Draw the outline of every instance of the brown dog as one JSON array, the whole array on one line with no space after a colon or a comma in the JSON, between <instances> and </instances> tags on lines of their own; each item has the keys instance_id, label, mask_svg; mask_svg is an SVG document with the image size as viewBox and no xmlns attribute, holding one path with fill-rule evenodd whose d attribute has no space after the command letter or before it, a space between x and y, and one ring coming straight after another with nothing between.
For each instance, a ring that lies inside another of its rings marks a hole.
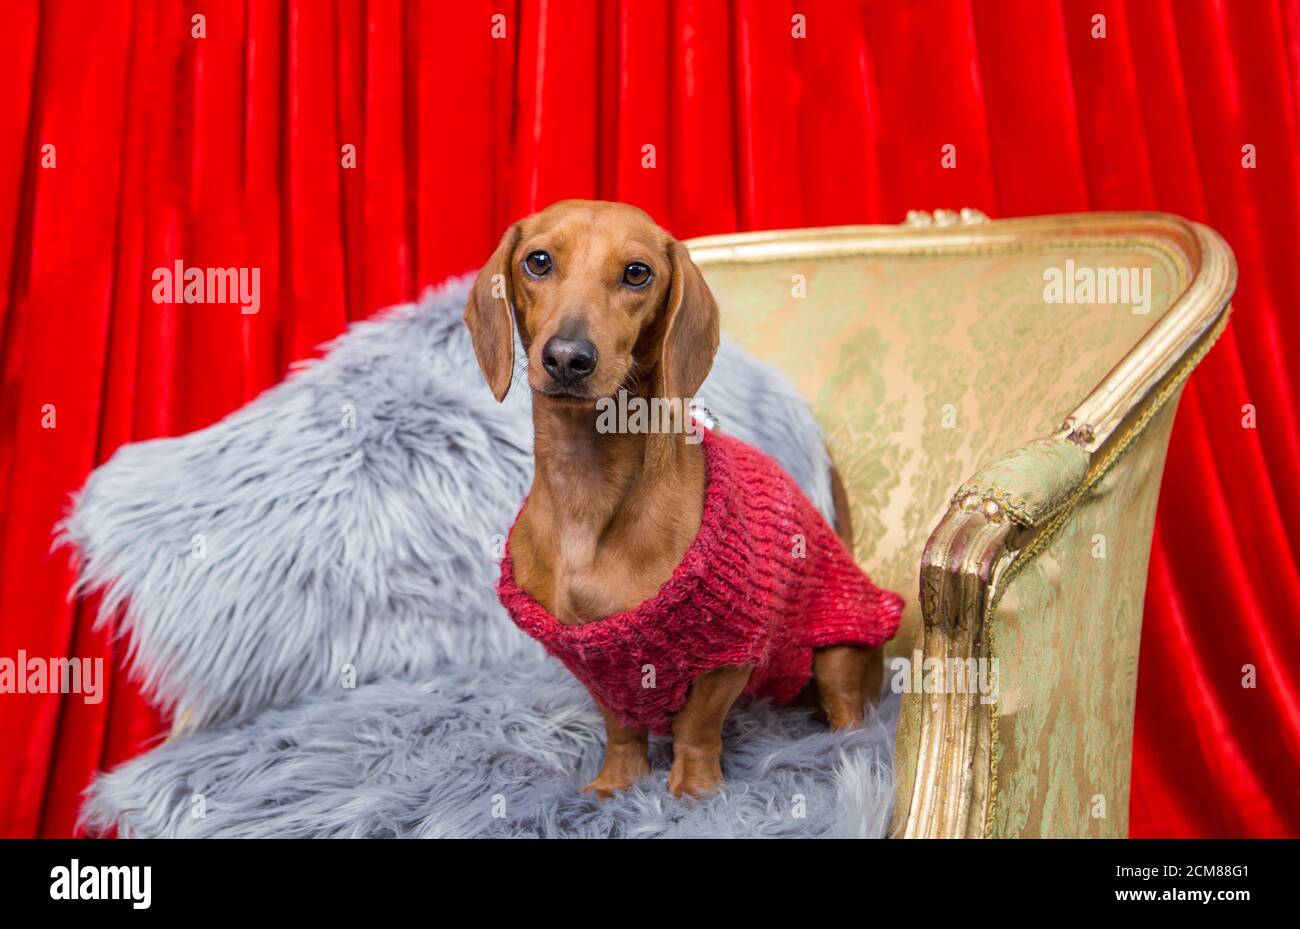
<instances>
[{"instance_id":1,"label":"brown dog","mask_svg":"<svg viewBox=\"0 0 1300 929\"><path fill-rule=\"evenodd\" d=\"M719 316L714 297L685 249L640 210L624 204L576 200L557 203L511 227L475 282L465 314L478 362L497 400L504 398L516 373L513 336L515 326L525 349L527 383L533 394L536 472L531 491L511 537L515 582L563 624L585 624L631 608L656 594L675 569L700 528L706 480L703 450L674 434L598 432L596 402L625 388L632 397L692 398L710 370L719 341ZM721 730L724 718L750 677L750 667L725 667L697 678L672 725L674 758L668 786L674 795L704 796L721 784ZM880 649L836 645L815 652L810 688L834 727L861 723L866 702L877 697L884 672ZM605 797L649 774L647 732L626 727L602 706L608 742L602 771L585 789ZM835 474L837 532L848 543L851 535L843 485Z\"/></svg>"}]
</instances>

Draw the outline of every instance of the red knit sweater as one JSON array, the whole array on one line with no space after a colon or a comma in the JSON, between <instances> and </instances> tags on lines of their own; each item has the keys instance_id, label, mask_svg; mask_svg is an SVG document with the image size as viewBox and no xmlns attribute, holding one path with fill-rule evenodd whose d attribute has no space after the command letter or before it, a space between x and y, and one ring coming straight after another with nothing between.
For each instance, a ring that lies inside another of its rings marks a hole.
<instances>
[{"instance_id":1,"label":"red knit sweater","mask_svg":"<svg viewBox=\"0 0 1300 929\"><path fill-rule=\"evenodd\" d=\"M668 735L672 717L684 705L691 682L705 672L727 665L754 665L745 693L783 703L797 695L811 677L812 648L845 643L875 646L892 637L898 627L903 601L898 595L877 588L858 567L841 540L787 474L769 457L733 437L703 433L707 470L707 488L700 529L677 568L656 594L633 609L580 625L563 625L515 583L508 538L497 593L516 624L563 662L591 693L626 725Z\"/></svg>"}]
</instances>

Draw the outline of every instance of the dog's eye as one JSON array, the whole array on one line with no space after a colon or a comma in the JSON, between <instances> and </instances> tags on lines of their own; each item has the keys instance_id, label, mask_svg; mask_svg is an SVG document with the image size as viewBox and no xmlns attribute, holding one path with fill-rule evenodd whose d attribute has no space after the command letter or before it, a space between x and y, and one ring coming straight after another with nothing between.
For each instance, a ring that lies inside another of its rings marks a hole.
<instances>
[{"instance_id":1,"label":"dog's eye","mask_svg":"<svg viewBox=\"0 0 1300 929\"><path fill-rule=\"evenodd\" d=\"M652 272L646 264L639 262L632 262L626 268L623 277L623 283L632 288L640 288L648 284L652 276Z\"/></svg>"},{"instance_id":2,"label":"dog's eye","mask_svg":"<svg viewBox=\"0 0 1300 929\"><path fill-rule=\"evenodd\" d=\"M542 278L549 274L553 268L551 255L544 251L534 251L527 256L524 263L526 269L530 275L536 278Z\"/></svg>"}]
</instances>

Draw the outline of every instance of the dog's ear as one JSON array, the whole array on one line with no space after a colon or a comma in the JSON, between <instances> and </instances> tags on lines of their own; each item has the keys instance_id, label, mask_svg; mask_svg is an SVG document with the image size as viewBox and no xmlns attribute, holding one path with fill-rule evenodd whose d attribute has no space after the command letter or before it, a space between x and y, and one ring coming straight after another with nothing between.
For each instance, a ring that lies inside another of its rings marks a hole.
<instances>
[{"instance_id":1,"label":"dog's ear","mask_svg":"<svg viewBox=\"0 0 1300 929\"><path fill-rule=\"evenodd\" d=\"M662 396L693 398L709 373L719 344L720 331L719 312L716 302L701 272L682 243L674 242L671 247L672 278L667 301L666 325L661 360Z\"/></svg>"},{"instance_id":2,"label":"dog's ear","mask_svg":"<svg viewBox=\"0 0 1300 929\"><path fill-rule=\"evenodd\" d=\"M498 402L504 399L509 389L513 375L514 357L514 309L512 268L513 254L520 236L517 222L508 229L494 253L480 271L470 292L464 316L477 360L487 382Z\"/></svg>"}]
</instances>

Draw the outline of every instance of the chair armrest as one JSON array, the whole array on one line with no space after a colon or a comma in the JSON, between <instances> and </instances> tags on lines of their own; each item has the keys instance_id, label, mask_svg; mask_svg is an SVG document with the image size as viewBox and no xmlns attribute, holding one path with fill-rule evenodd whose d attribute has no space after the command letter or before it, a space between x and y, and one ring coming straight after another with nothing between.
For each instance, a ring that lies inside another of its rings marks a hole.
<instances>
[{"instance_id":1,"label":"chair armrest","mask_svg":"<svg viewBox=\"0 0 1300 929\"><path fill-rule=\"evenodd\" d=\"M978 620L995 568L1008 552L1007 542L1013 528L1033 529L1052 516L1085 479L1090 456L1082 447L1067 439L1053 438L1032 441L984 466L958 489L948 510L928 540L923 554L921 572L921 607L926 628L957 629Z\"/></svg>"},{"instance_id":2,"label":"chair armrest","mask_svg":"<svg viewBox=\"0 0 1300 929\"><path fill-rule=\"evenodd\" d=\"M948 510L927 541L921 565L920 592L924 630L921 656L927 669L934 658L945 663L990 657L983 632L993 582L1020 546L1022 536L1052 517L1084 481L1091 456L1068 438L1052 438L1029 442L983 467L956 491ZM912 693L907 698L921 701L917 774L909 805L899 804L894 833L907 837L984 835L990 792L993 713L989 696L965 688L943 687L938 692Z\"/></svg>"},{"instance_id":3,"label":"chair armrest","mask_svg":"<svg viewBox=\"0 0 1300 929\"><path fill-rule=\"evenodd\" d=\"M1097 444L1067 422L1055 438L1031 442L985 466L961 486L925 546L919 579L924 642L916 660L960 665L986 662L988 690L946 686L904 693L895 767L898 783L892 834L907 837L1064 836L1126 836L1133 718L1146 571L1164 458L1182 385L1226 324L1226 314L1116 431Z\"/></svg>"},{"instance_id":4,"label":"chair armrest","mask_svg":"<svg viewBox=\"0 0 1300 929\"><path fill-rule=\"evenodd\" d=\"M1076 443L1059 437L1027 443L982 468L958 490L953 502L956 507L968 512L979 508L992 522L997 522L1001 514L1025 528L1038 525L1055 511L1082 482L1086 474L1090 455Z\"/></svg>"}]
</instances>

